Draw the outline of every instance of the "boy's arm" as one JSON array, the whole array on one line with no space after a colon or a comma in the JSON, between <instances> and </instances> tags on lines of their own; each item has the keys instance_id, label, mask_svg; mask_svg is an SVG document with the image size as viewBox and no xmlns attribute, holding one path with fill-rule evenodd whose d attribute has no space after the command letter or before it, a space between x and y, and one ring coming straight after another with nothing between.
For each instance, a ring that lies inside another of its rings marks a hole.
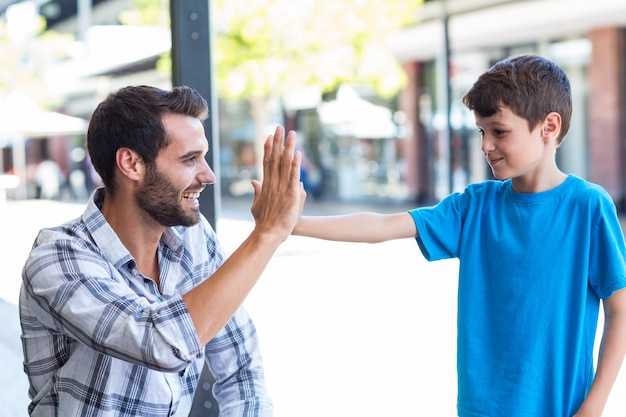
<instances>
[{"instance_id":1,"label":"boy's arm","mask_svg":"<svg viewBox=\"0 0 626 417\"><path fill-rule=\"evenodd\" d=\"M621 289L603 301L605 320L599 354L597 371L594 381L586 398L574 417L582 417L601 416L603 410L611 390L619 372L626 350L626 289Z\"/></svg>"},{"instance_id":2,"label":"boy's arm","mask_svg":"<svg viewBox=\"0 0 626 417\"><path fill-rule=\"evenodd\" d=\"M369 212L333 216L323 216L313 217L303 215L291 234L335 241L375 243L396 239L417 237L417 231L412 216L407 212L388 214L381 214Z\"/></svg>"}]
</instances>

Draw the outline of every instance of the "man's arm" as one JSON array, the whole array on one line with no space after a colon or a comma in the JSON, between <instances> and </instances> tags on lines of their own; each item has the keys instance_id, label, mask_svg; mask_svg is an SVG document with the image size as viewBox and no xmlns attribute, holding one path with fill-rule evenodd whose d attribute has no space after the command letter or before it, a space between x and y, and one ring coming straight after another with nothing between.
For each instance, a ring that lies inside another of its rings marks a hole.
<instances>
[{"instance_id":1,"label":"man's arm","mask_svg":"<svg viewBox=\"0 0 626 417\"><path fill-rule=\"evenodd\" d=\"M293 230L292 234L334 241L377 243L396 239L417 237L417 230L411 215L407 212L391 214L381 214L369 212L363 212L345 215L312 217L303 216Z\"/></svg>"},{"instance_id":2,"label":"man's arm","mask_svg":"<svg viewBox=\"0 0 626 417\"><path fill-rule=\"evenodd\" d=\"M601 416L608 397L621 367L626 350L626 289L620 289L603 301L605 320L598 361L598 365L594 381L586 398L574 417L597 417Z\"/></svg>"},{"instance_id":3,"label":"man's arm","mask_svg":"<svg viewBox=\"0 0 626 417\"><path fill-rule=\"evenodd\" d=\"M220 417L237 416L272 416L272 402L266 388L265 379L257 331L252 321L242 306L226 325L205 347L206 357L210 369L216 380L214 388L214 393L219 405Z\"/></svg>"},{"instance_id":4,"label":"man's arm","mask_svg":"<svg viewBox=\"0 0 626 417\"><path fill-rule=\"evenodd\" d=\"M184 295L183 299L191 316L201 344L205 344L214 337L233 315L253 287L278 247L290 234L294 226L301 215L306 194L300 181L301 154L295 152L296 135L291 131L284 142L284 128L278 127L274 135L268 137L265 143L263 164L264 168L263 186L253 182L255 192L252 208L252 213L255 219L255 228L239 247L210 278Z\"/></svg>"}]
</instances>

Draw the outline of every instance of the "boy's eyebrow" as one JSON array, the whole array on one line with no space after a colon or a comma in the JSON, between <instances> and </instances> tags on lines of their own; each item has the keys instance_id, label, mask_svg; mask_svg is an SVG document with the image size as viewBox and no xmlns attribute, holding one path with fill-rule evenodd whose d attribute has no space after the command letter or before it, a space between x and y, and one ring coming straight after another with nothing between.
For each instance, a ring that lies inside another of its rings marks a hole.
<instances>
[{"instance_id":1,"label":"boy's eyebrow","mask_svg":"<svg viewBox=\"0 0 626 417\"><path fill-rule=\"evenodd\" d=\"M483 126L507 126L508 124L499 120L488 120L481 123L476 123L477 128L478 127Z\"/></svg>"}]
</instances>

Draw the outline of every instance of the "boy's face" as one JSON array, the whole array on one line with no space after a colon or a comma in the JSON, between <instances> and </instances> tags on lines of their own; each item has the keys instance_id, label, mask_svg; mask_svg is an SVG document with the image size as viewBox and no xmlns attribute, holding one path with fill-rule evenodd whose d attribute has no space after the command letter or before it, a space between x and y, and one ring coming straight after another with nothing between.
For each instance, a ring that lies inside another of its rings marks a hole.
<instances>
[{"instance_id":1,"label":"boy's face","mask_svg":"<svg viewBox=\"0 0 626 417\"><path fill-rule=\"evenodd\" d=\"M475 113L476 125L482 137L482 150L490 166L495 177L502 180L512 178L526 177L531 180L541 174L550 158L545 139L542 135L542 124L537 125L531 132L527 120L516 115L507 107L501 107L500 111L489 117L481 117Z\"/></svg>"}]
</instances>

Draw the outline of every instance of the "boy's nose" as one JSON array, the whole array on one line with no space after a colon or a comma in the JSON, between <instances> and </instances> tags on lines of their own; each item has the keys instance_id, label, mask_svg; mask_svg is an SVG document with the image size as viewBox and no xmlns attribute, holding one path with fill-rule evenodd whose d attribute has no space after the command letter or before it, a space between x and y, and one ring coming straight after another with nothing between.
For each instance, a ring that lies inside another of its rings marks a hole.
<instances>
[{"instance_id":1,"label":"boy's nose","mask_svg":"<svg viewBox=\"0 0 626 417\"><path fill-rule=\"evenodd\" d=\"M490 152L492 152L495 148L492 141L488 140L487 136L483 136L482 140L481 145L482 152L486 155Z\"/></svg>"}]
</instances>

